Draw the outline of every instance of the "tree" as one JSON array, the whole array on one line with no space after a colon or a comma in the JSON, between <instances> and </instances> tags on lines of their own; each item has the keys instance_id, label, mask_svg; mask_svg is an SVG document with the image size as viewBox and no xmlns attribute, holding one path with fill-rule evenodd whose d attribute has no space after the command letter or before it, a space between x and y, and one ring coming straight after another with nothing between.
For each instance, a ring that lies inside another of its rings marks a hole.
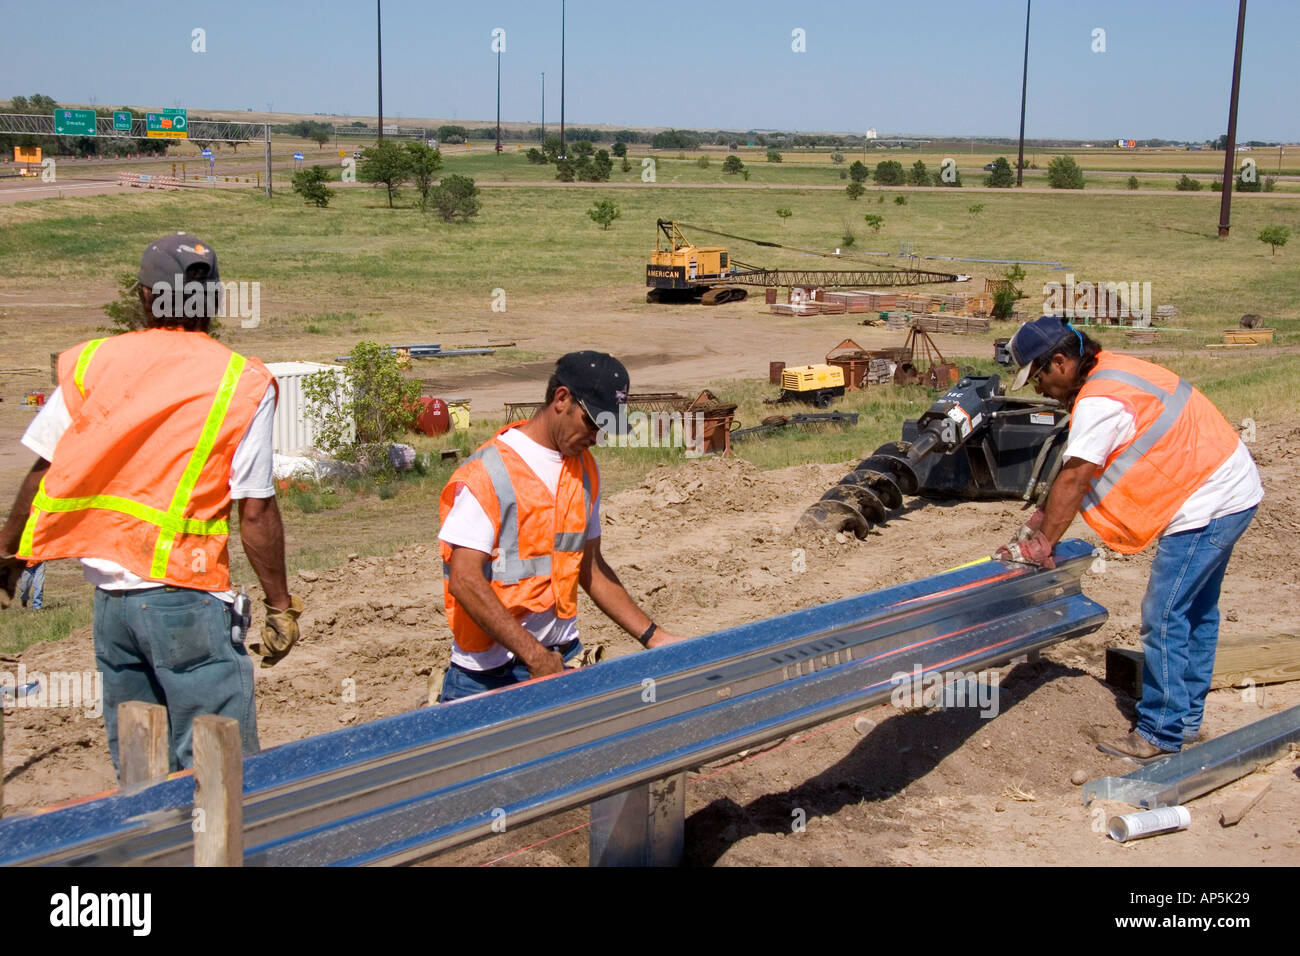
<instances>
[{"instance_id":1,"label":"tree","mask_svg":"<svg viewBox=\"0 0 1300 956\"><path fill-rule=\"evenodd\" d=\"M625 173L630 171L631 167L628 157L625 154L622 158L620 166L621 171Z\"/></svg>"},{"instance_id":2,"label":"tree","mask_svg":"<svg viewBox=\"0 0 1300 956\"><path fill-rule=\"evenodd\" d=\"M865 193L865 187L859 182L853 181L846 188L846 194L850 200L857 200Z\"/></svg>"},{"instance_id":3,"label":"tree","mask_svg":"<svg viewBox=\"0 0 1300 956\"><path fill-rule=\"evenodd\" d=\"M744 170L744 164L737 155L729 155L723 162L722 170L724 174L733 175L740 173Z\"/></svg>"},{"instance_id":4,"label":"tree","mask_svg":"<svg viewBox=\"0 0 1300 956\"><path fill-rule=\"evenodd\" d=\"M1202 184L1197 180L1193 179L1184 173L1176 183L1175 188L1179 191L1198 191L1202 189Z\"/></svg>"},{"instance_id":5,"label":"tree","mask_svg":"<svg viewBox=\"0 0 1300 956\"><path fill-rule=\"evenodd\" d=\"M1005 157L998 157L994 162L994 168L984 179L984 186L995 188L1011 188L1015 182L1015 177L1010 165Z\"/></svg>"},{"instance_id":6,"label":"tree","mask_svg":"<svg viewBox=\"0 0 1300 956\"><path fill-rule=\"evenodd\" d=\"M971 215L976 216L980 214L984 210L985 206L983 203L975 203L968 207L968 211Z\"/></svg>"},{"instance_id":7,"label":"tree","mask_svg":"<svg viewBox=\"0 0 1300 956\"><path fill-rule=\"evenodd\" d=\"M442 158L439 150L432 148L421 142L409 142L404 145L407 155L410 178L420 196L419 205L422 212L426 210L437 180L437 174L442 166Z\"/></svg>"},{"instance_id":8,"label":"tree","mask_svg":"<svg viewBox=\"0 0 1300 956\"><path fill-rule=\"evenodd\" d=\"M305 202L313 204L321 208L327 207L334 193L324 185L329 179L328 173L321 165L314 165L308 169L295 172L292 177L292 189L304 197Z\"/></svg>"},{"instance_id":9,"label":"tree","mask_svg":"<svg viewBox=\"0 0 1300 956\"><path fill-rule=\"evenodd\" d=\"M782 221L782 227L785 221L792 216L792 210L787 207L778 207L775 212Z\"/></svg>"},{"instance_id":10,"label":"tree","mask_svg":"<svg viewBox=\"0 0 1300 956\"><path fill-rule=\"evenodd\" d=\"M896 161L890 160L878 163L875 172L875 181L881 185L903 185L907 179L902 164Z\"/></svg>"},{"instance_id":11,"label":"tree","mask_svg":"<svg viewBox=\"0 0 1300 956\"><path fill-rule=\"evenodd\" d=\"M309 133L309 138L317 144L319 148L323 148L323 145L330 139L333 132L332 128L324 124L315 123L312 127Z\"/></svg>"},{"instance_id":12,"label":"tree","mask_svg":"<svg viewBox=\"0 0 1300 956\"><path fill-rule=\"evenodd\" d=\"M542 150L546 163L553 163L557 162L561 148L561 140L557 137L552 136L546 138L543 143Z\"/></svg>"},{"instance_id":13,"label":"tree","mask_svg":"<svg viewBox=\"0 0 1300 956\"><path fill-rule=\"evenodd\" d=\"M527 160L530 164L539 165L545 165L547 161L543 153L538 149L534 147L528 149L526 153Z\"/></svg>"},{"instance_id":14,"label":"tree","mask_svg":"<svg viewBox=\"0 0 1300 956\"><path fill-rule=\"evenodd\" d=\"M703 155L697 158L696 163L697 167L702 168L708 168L710 161L709 157Z\"/></svg>"},{"instance_id":15,"label":"tree","mask_svg":"<svg viewBox=\"0 0 1300 956\"><path fill-rule=\"evenodd\" d=\"M386 187L390 209L399 187L410 177L409 154L393 139L388 139L362 150L362 157L357 170L359 179Z\"/></svg>"},{"instance_id":16,"label":"tree","mask_svg":"<svg viewBox=\"0 0 1300 956\"><path fill-rule=\"evenodd\" d=\"M868 226L877 234L884 224L884 220L883 216L876 214L865 214L864 219Z\"/></svg>"},{"instance_id":17,"label":"tree","mask_svg":"<svg viewBox=\"0 0 1300 956\"><path fill-rule=\"evenodd\" d=\"M593 156L595 151L593 143L585 139L576 141L571 144L571 155L578 158L589 157Z\"/></svg>"},{"instance_id":18,"label":"tree","mask_svg":"<svg viewBox=\"0 0 1300 956\"><path fill-rule=\"evenodd\" d=\"M1051 188L1062 189L1084 189L1084 173L1072 156L1062 155L1052 159L1048 166L1048 183Z\"/></svg>"},{"instance_id":19,"label":"tree","mask_svg":"<svg viewBox=\"0 0 1300 956\"><path fill-rule=\"evenodd\" d=\"M611 199L602 199L597 201L586 214L606 231L614 220L620 217L620 210Z\"/></svg>"},{"instance_id":20,"label":"tree","mask_svg":"<svg viewBox=\"0 0 1300 956\"><path fill-rule=\"evenodd\" d=\"M590 181L604 182L608 180L613 168L612 158L607 150L601 149L596 151L592 164L592 170Z\"/></svg>"},{"instance_id":21,"label":"tree","mask_svg":"<svg viewBox=\"0 0 1300 956\"><path fill-rule=\"evenodd\" d=\"M783 160L781 153L774 149L768 149L766 156L767 162L772 163L781 163Z\"/></svg>"},{"instance_id":22,"label":"tree","mask_svg":"<svg viewBox=\"0 0 1300 956\"><path fill-rule=\"evenodd\" d=\"M924 186L928 185L930 180L926 165L923 161L918 160L913 164L908 176L908 184L914 186Z\"/></svg>"},{"instance_id":23,"label":"tree","mask_svg":"<svg viewBox=\"0 0 1300 956\"><path fill-rule=\"evenodd\" d=\"M334 370L324 370L307 376L302 383L307 413L314 423L317 444L322 451L344 460L361 461L383 472L391 472L386 445L413 426L419 410L420 382L407 380L399 368L396 355L375 342L359 342L348 355L342 382Z\"/></svg>"},{"instance_id":24,"label":"tree","mask_svg":"<svg viewBox=\"0 0 1300 956\"><path fill-rule=\"evenodd\" d=\"M452 222L458 215L463 222L478 214L481 205L478 198L479 190L472 178L458 175L450 175L443 178L438 187L431 192L431 199L445 221Z\"/></svg>"},{"instance_id":25,"label":"tree","mask_svg":"<svg viewBox=\"0 0 1300 956\"><path fill-rule=\"evenodd\" d=\"M1290 236L1290 230L1287 226L1274 225L1261 230L1257 237L1262 242L1268 243L1272 248L1272 254L1275 255L1278 247L1285 246Z\"/></svg>"},{"instance_id":26,"label":"tree","mask_svg":"<svg viewBox=\"0 0 1300 956\"><path fill-rule=\"evenodd\" d=\"M566 159L556 160L556 179L563 182L575 182L576 174L574 163Z\"/></svg>"},{"instance_id":27,"label":"tree","mask_svg":"<svg viewBox=\"0 0 1300 956\"><path fill-rule=\"evenodd\" d=\"M1139 187L1139 179L1135 176L1130 176L1127 181L1127 188L1130 190L1137 190Z\"/></svg>"},{"instance_id":28,"label":"tree","mask_svg":"<svg viewBox=\"0 0 1300 956\"><path fill-rule=\"evenodd\" d=\"M862 183L866 182L870 175L870 170L864 163L855 160L849 167L849 173L850 177L854 183Z\"/></svg>"},{"instance_id":29,"label":"tree","mask_svg":"<svg viewBox=\"0 0 1300 956\"><path fill-rule=\"evenodd\" d=\"M612 153L615 158L623 158L627 156L627 144L622 141L616 141L612 147Z\"/></svg>"},{"instance_id":30,"label":"tree","mask_svg":"<svg viewBox=\"0 0 1300 956\"><path fill-rule=\"evenodd\" d=\"M843 164L845 160L844 156L841 152L833 151L830 155L830 159L831 163L836 165Z\"/></svg>"},{"instance_id":31,"label":"tree","mask_svg":"<svg viewBox=\"0 0 1300 956\"><path fill-rule=\"evenodd\" d=\"M465 127L457 125L441 125L437 131L437 138L440 143L464 143L468 138L468 132Z\"/></svg>"}]
</instances>

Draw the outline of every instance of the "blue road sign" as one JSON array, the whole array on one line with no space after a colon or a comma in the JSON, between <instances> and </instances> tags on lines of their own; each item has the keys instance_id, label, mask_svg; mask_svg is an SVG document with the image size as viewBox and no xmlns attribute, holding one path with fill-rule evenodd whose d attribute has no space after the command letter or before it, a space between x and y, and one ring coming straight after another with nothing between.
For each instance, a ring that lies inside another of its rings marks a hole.
<instances>
[{"instance_id":1,"label":"blue road sign","mask_svg":"<svg viewBox=\"0 0 1300 956\"><path fill-rule=\"evenodd\" d=\"M211 148L204 148L202 151L202 155L206 158L211 158L213 155Z\"/></svg>"},{"instance_id":2,"label":"blue road sign","mask_svg":"<svg viewBox=\"0 0 1300 956\"><path fill-rule=\"evenodd\" d=\"M295 152L293 155L293 159L296 161L301 161L304 159L304 155L300 152Z\"/></svg>"}]
</instances>

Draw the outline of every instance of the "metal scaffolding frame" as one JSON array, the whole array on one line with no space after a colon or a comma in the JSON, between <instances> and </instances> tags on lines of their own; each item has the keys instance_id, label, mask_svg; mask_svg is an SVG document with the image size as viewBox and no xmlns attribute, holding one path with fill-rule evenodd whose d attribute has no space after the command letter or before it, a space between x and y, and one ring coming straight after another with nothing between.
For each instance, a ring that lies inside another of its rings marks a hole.
<instances>
[{"instance_id":1,"label":"metal scaffolding frame","mask_svg":"<svg viewBox=\"0 0 1300 956\"><path fill-rule=\"evenodd\" d=\"M900 674L952 681L1101 627L1107 611L1081 594L1081 578L1096 552L1081 540L1060 543L1052 570L985 561L926 579L755 622L507 690L418 710L282 745L243 761L243 860L246 865L358 865L406 863L493 835L504 818L512 827L585 804L590 806L592 864L671 864L680 860L684 819L683 774L693 768L892 698ZM193 860L194 776L184 774L134 792L123 792L0 823L0 864L121 865L183 865Z\"/></svg>"}]
</instances>

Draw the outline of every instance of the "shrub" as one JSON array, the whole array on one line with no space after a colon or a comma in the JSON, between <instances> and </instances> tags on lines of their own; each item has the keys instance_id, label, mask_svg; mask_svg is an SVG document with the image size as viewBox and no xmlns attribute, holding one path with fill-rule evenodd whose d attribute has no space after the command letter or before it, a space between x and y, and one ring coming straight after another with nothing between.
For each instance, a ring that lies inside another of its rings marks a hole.
<instances>
[{"instance_id":1,"label":"shrub","mask_svg":"<svg viewBox=\"0 0 1300 956\"><path fill-rule=\"evenodd\" d=\"M995 188L1009 188L1015 185L1015 177L1010 165L1005 157L998 157L994 162L994 167L984 179L984 186Z\"/></svg>"},{"instance_id":2,"label":"shrub","mask_svg":"<svg viewBox=\"0 0 1300 956\"><path fill-rule=\"evenodd\" d=\"M724 161L722 167L723 173L727 175L733 175L741 173L744 169L744 164L737 155L728 155Z\"/></svg>"},{"instance_id":3,"label":"shrub","mask_svg":"<svg viewBox=\"0 0 1300 956\"><path fill-rule=\"evenodd\" d=\"M1272 248L1272 254L1276 255L1276 249L1286 245L1290 235L1290 230L1287 226L1274 225L1261 230L1257 237L1262 242L1268 243Z\"/></svg>"},{"instance_id":4,"label":"shrub","mask_svg":"<svg viewBox=\"0 0 1300 956\"><path fill-rule=\"evenodd\" d=\"M478 214L480 207L478 196L479 190L472 178L456 175L450 175L443 178L440 184L431 194L431 200L446 222L452 221L459 216L463 222Z\"/></svg>"},{"instance_id":5,"label":"shrub","mask_svg":"<svg viewBox=\"0 0 1300 956\"><path fill-rule=\"evenodd\" d=\"M860 182L851 182L846 188L846 194L850 200L857 200L865 193L865 188Z\"/></svg>"},{"instance_id":6,"label":"shrub","mask_svg":"<svg viewBox=\"0 0 1300 956\"><path fill-rule=\"evenodd\" d=\"M606 231L614 220L620 217L621 213L619 209L611 199L602 199L597 201L586 214Z\"/></svg>"},{"instance_id":7,"label":"shrub","mask_svg":"<svg viewBox=\"0 0 1300 956\"><path fill-rule=\"evenodd\" d=\"M1130 176L1127 182L1127 188L1130 190L1135 190L1139 189L1139 179L1135 176Z\"/></svg>"},{"instance_id":8,"label":"shrub","mask_svg":"<svg viewBox=\"0 0 1300 956\"><path fill-rule=\"evenodd\" d=\"M1176 183L1175 188L1179 191L1198 191L1202 189L1202 184L1197 180L1193 179L1184 173Z\"/></svg>"},{"instance_id":9,"label":"shrub","mask_svg":"<svg viewBox=\"0 0 1300 956\"><path fill-rule=\"evenodd\" d=\"M897 205L906 205L908 201L907 197L902 195L894 197L894 203Z\"/></svg>"},{"instance_id":10,"label":"shrub","mask_svg":"<svg viewBox=\"0 0 1300 956\"><path fill-rule=\"evenodd\" d=\"M868 226L874 232L878 233L884 224L884 220L883 216L876 214L865 214L864 219Z\"/></svg>"},{"instance_id":11,"label":"shrub","mask_svg":"<svg viewBox=\"0 0 1300 956\"><path fill-rule=\"evenodd\" d=\"M767 162L772 163L781 163L783 160L781 153L774 149L768 149L766 156Z\"/></svg>"},{"instance_id":12,"label":"shrub","mask_svg":"<svg viewBox=\"0 0 1300 956\"><path fill-rule=\"evenodd\" d=\"M328 172L318 164L311 167L294 173L292 177L292 186L293 190L303 196L306 203L313 204L321 208L327 207L333 195L333 191L324 185L328 180Z\"/></svg>"},{"instance_id":13,"label":"shrub","mask_svg":"<svg viewBox=\"0 0 1300 956\"><path fill-rule=\"evenodd\" d=\"M903 185L907 178L901 163L890 160L878 163L875 172L875 181L881 185Z\"/></svg>"},{"instance_id":14,"label":"shrub","mask_svg":"<svg viewBox=\"0 0 1300 956\"><path fill-rule=\"evenodd\" d=\"M1062 189L1083 189L1085 180L1083 172L1074 159L1066 154L1055 158L1048 164L1048 183L1051 188Z\"/></svg>"}]
</instances>

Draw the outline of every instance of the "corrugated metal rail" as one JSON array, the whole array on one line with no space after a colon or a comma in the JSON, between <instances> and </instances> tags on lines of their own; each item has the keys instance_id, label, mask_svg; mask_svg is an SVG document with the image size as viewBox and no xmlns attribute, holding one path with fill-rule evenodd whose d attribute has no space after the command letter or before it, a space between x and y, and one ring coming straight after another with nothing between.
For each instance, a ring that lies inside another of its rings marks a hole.
<instances>
[{"instance_id":1,"label":"corrugated metal rail","mask_svg":"<svg viewBox=\"0 0 1300 956\"><path fill-rule=\"evenodd\" d=\"M503 813L509 827L615 795L890 698L897 673L945 673L989 667L1102 626L1107 611L1081 594L1081 576L1095 554L1083 541L1059 544L1056 570L1007 567L991 560L923 580L729 629L579 671L286 744L244 761L244 860L246 865L394 864L411 861L488 836ZM193 778L187 775L148 787L0 823L0 864L184 864L192 861Z\"/></svg>"}]
</instances>

